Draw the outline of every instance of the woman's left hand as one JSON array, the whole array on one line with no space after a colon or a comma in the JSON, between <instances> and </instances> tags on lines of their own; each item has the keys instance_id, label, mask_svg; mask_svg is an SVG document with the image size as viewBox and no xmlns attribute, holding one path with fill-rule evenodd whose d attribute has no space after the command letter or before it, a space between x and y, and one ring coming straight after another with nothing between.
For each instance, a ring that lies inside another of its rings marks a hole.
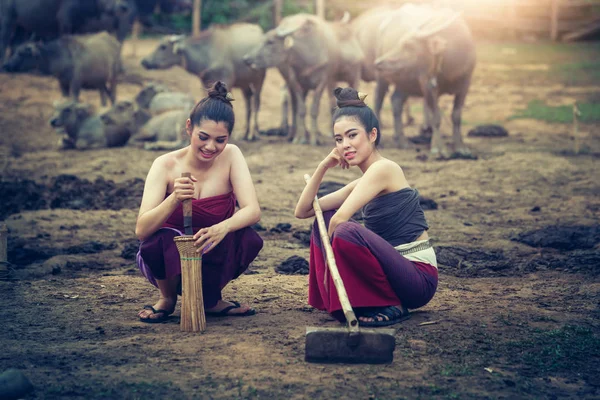
<instances>
[{"instance_id":1,"label":"woman's left hand","mask_svg":"<svg viewBox=\"0 0 600 400\"><path fill-rule=\"evenodd\" d=\"M196 251L202 254L206 254L217 246L224 238L229 232L228 224L226 220L222 222L217 224L210 227L201 229L193 236L195 240L195 246L199 248Z\"/></svg>"}]
</instances>

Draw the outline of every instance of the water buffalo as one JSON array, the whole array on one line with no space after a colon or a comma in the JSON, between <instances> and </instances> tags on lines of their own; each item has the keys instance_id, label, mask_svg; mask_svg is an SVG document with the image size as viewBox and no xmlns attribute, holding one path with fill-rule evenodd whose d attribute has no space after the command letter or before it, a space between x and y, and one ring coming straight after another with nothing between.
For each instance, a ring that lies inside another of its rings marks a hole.
<instances>
[{"instance_id":1,"label":"water buffalo","mask_svg":"<svg viewBox=\"0 0 600 400\"><path fill-rule=\"evenodd\" d=\"M140 128L139 133L135 135L134 140L140 142L144 142L144 149L158 150L162 149L166 150L183 147L189 143L185 130L185 124L191 110L172 110L153 117L145 124Z\"/></svg>"},{"instance_id":2,"label":"water buffalo","mask_svg":"<svg viewBox=\"0 0 600 400\"><path fill-rule=\"evenodd\" d=\"M470 150L464 146L461 134L461 114L471 81L472 74L476 64L475 47L471 33L461 14L445 8L437 9L430 6L407 4L390 14L382 23L379 33L380 38L375 65L381 77L395 86L392 98L395 126L394 139L402 148L408 144L403 132L401 114L403 105L408 96L423 96L430 112L430 119L433 130L431 145L431 153L442 158L448 157L449 153L444 146L439 128L441 119L438 99L441 94L454 94L454 105L452 114L454 150L458 155L470 157Z\"/></svg>"},{"instance_id":3,"label":"water buffalo","mask_svg":"<svg viewBox=\"0 0 600 400\"><path fill-rule=\"evenodd\" d=\"M170 92L170 89L164 85L157 83L152 82L145 85L135 97L135 101L138 107L138 108L148 110L153 98L159 93Z\"/></svg>"},{"instance_id":4,"label":"water buffalo","mask_svg":"<svg viewBox=\"0 0 600 400\"><path fill-rule=\"evenodd\" d=\"M14 47L13 39L20 41L18 36L33 36L37 39L48 40L56 39L59 35L66 34L98 32L106 30L116 33L119 40L124 40L130 27L129 6L126 0L0 0L0 61L3 61L8 46Z\"/></svg>"},{"instance_id":5,"label":"water buffalo","mask_svg":"<svg viewBox=\"0 0 600 400\"><path fill-rule=\"evenodd\" d=\"M364 56L361 63L361 79L367 82L376 81L375 103L374 112L381 121L380 113L384 98L388 91L388 82L379 76L377 69L375 67L375 62L377 55L377 51L379 40L379 29L382 23L395 9L391 6L381 6L370 9L361 14L351 21L351 26ZM415 122L410 113L410 109L408 99L404 109L408 126Z\"/></svg>"},{"instance_id":6,"label":"water buffalo","mask_svg":"<svg viewBox=\"0 0 600 400\"><path fill-rule=\"evenodd\" d=\"M209 87L218 80L225 82L228 88L237 87L242 90L246 105L246 131L243 139L251 140L256 139L259 131L257 115L260 107L260 96L265 76L265 69L252 69L243 62L243 57L247 50L259 44L263 37L263 31L258 25L244 24L234 24L228 27L216 27L202 32L199 37L170 36L164 39L159 45L154 52L142 60L142 65L148 69L166 69L176 65L182 66L189 72L198 76L204 87ZM254 111L254 120L253 129L249 124Z\"/></svg>"},{"instance_id":7,"label":"water buffalo","mask_svg":"<svg viewBox=\"0 0 600 400\"><path fill-rule=\"evenodd\" d=\"M116 97L117 77L121 67L120 52L120 43L112 36L105 32L89 35L68 35L44 44L28 43L19 47L3 67L7 72L25 72L36 70L44 74L53 75L58 79L63 97L72 96L74 100L78 101L80 89L99 89L101 97L102 105L106 105L106 95L113 105Z\"/></svg>"},{"instance_id":8,"label":"water buffalo","mask_svg":"<svg viewBox=\"0 0 600 400\"><path fill-rule=\"evenodd\" d=\"M319 143L319 138L317 121L321 96L326 88L330 94L330 104L332 111L335 105L333 94L337 81L345 81L355 88L360 78L360 64L363 54L346 21L334 23L325 21L315 16L306 14L297 14L283 19L277 28L268 32L261 44L250 51L245 57L245 62L252 67L261 69L271 67L277 67L289 88L292 107L292 124L289 131L289 138L295 143L309 142L314 145ZM311 130L306 129L305 121L306 111L306 97L310 89L314 91L311 112Z\"/></svg>"},{"instance_id":9,"label":"water buffalo","mask_svg":"<svg viewBox=\"0 0 600 400\"><path fill-rule=\"evenodd\" d=\"M55 112L50 121L51 126L55 128L60 132L65 134L61 137L62 148L75 148L81 150L95 148L116 147L125 145L131 136L131 129L127 126L117 125L106 123L100 115L96 115L92 106L88 104L69 101L55 105Z\"/></svg>"}]
</instances>

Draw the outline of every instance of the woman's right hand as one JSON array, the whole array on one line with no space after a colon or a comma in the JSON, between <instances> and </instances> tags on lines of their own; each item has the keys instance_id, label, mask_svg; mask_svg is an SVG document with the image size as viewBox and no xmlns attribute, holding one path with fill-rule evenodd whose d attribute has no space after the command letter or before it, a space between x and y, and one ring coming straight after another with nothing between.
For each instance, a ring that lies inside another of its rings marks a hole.
<instances>
[{"instance_id":1,"label":"woman's right hand","mask_svg":"<svg viewBox=\"0 0 600 400\"><path fill-rule=\"evenodd\" d=\"M343 169L348 169L349 165L340 153L337 148L334 148L328 155L321 163L322 166L327 169L333 168L338 165Z\"/></svg>"},{"instance_id":2,"label":"woman's right hand","mask_svg":"<svg viewBox=\"0 0 600 400\"><path fill-rule=\"evenodd\" d=\"M188 177L179 177L174 180L174 188L173 193L178 202L182 202L185 200L192 199L195 193L194 186L194 182L198 182L196 178L192 176Z\"/></svg>"}]
</instances>

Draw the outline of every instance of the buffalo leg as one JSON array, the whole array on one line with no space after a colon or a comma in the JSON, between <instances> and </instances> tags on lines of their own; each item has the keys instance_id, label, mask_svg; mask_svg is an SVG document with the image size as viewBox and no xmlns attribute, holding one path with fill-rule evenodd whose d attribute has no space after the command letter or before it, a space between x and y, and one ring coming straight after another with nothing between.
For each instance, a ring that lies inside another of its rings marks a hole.
<instances>
[{"instance_id":1,"label":"buffalo leg","mask_svg":"<svg viewBox=\"0 0 600 400\"><path fill-rule=\"evenodd\" d=\"M408 97L400 91L398 87L396 87L393 93L391 98L393 115L394 119L394 140L397 147L406 149L410 147L410 145L404 134L403 129L403 123L402 119L404 107L404 104Z\"/></svg>"},{"instance_id":2,"label":"buffalo leg","mask_svg":"<svg viewBox=\"0 0 600 400\"><path fill-rule=\"evenodd\" d=\"M109 81L107 89L107 93L111 102L111 105L114 105L116 101L117 93L117 71L114 71L114 72Z\"/></svg>"},{"instance_id":3,"label":"buffalo leg","mask_svg":"<svg viewBox=\"0 0 600 400\"><path fill-rule=\"evenodd\" d=\"M281 89L281 118L280 131L288 133L289 129L288 118L289 110L291 99L291 95L287 85L283 85Z\"/></svg>"},{"instance_id":4,"label":"buffalo leg","mask_svg":"<svg viewBox=\"0 0 600 400\"><path fill-rule=\"evenodd\" d=\"M106 106L107 102L107 96L109 97L111 96L108 88L104 85L103 84L99 91L101 99L101 104L104 108Z\"/></svg>"},{"instance_id":5,"label":"buffalo leg","mask_svg":"<svg viewBox=\"0 0 600 400\"><path fill-rule=\"evenodd\" d=\"M306 91L301 86L297 80L294 72L290 69L288 80L288 84L291 88L296 101L296 119L293 124L295 128L292 143L296 144L301 143L306 143L307 133L305 120L306 114ZM300 132L300 135L297 133Z\"/></svg>"},{"instance_id":6,"label":"buffalo leg","mask_svg":"<svg viewBox=\"0 0 600 400\"><path fill-rule=\"evenodd\" d=\"M70 93L70 82L66 81L59 81L59 84L62 96L65 97L69 97Z\"/></svg>"},{"instance_id":7,"label":"buffalo leg","mask_svg":"<svg viewBox=\"0 0 600 400\"><path fill-rule=\"evenodd\" d=\"M288 87L290 103L291 103L291 124L288 133L288 139L292 142L295 138L297 133L298 125L298 94L289 87Z\"/></svg>"},{"instance_id":8,"label":"buffalo leg","mask_svg":"<svg viewBox=\"0 0 600 400\"><path fill-rule=\"evenodd\" d=\"M380 116L381 111L384 99L388 91L389 86L388 82L382 79L377 79L376 83L375 94L375 103L374 110L375 114L380 122L381 127L382 123Z\"/></svg>"},{"instance_id":9,"label":"buffalo leg","mask_svg":"<svg viewBox=\"0 0 600 400\"><path fill-rule=\"evenodd\" d=\"M442 139L440 127L441 123L441 112L438 103L438 93L437 88L429 88L428 90L424 90L426 106L429 107L431 114L431 126L433 130L431 144L431 154L439 158L444 159L449 158L450 155Z\"/></svg>"},{"instance_id":10,"label":"buffalo leg","mask_svg":"<svg viewBox=\"0 0 600 400\"><path fill-rule=\"evenodd\" d=\"M432 125L433 115L428 105L426 100L424 98L423 103L423 110L424 120L420 128L420 135L427 138L431 139L433 129Z\"/></svg>"},{"instance_id":11,"label":"buffalo leg","mask_svg":"<svg viewBox=\"0 0 600 400\"><path fill-rule=\"evenodd\" d=\"M471 151L464 144L461 132L462 112L470 84L470 80L467 80L461 89L455 96L454 101L452 115L453 132L454 152L459 155L465 157L471 157L472 155Z\"/></svg>"},{"instance_id":12,"label":"buffalo leg","mask_svg":"<svg viewBox=\"0 0 600 400\"><path fill-rule=\"evenodd\" d=\"M405 125L407 126L411 126L414 122L414 118L411 113L410 104L410 102L408 98L405 102L404 108L404 112L406 119Z\"/></svg>"},{"instance_id":13,"label":"buffalo leg","mask_svg":"<svg viewBox=\"0 0 600 400\"><path fill-rule=\"evenodd\" d=\"M324 90L327 85L327 79L322 79L318 86L314 91L313 96L313 101L311 107L311 121L310 144L313 145L318 145L321 140L322 142L321 134L318 127L318 118L320 103L321 98Z\"/></svg>"},{"instance_id":14,"label":"buffalo leg","mask_svg":"<svg viewBox=\"0 0 600 400\"><path fill-rule=\"evenodd\" d=\"M257 82L253 88L253 99L252 97L253 105L253 124L252 135L251 140L256 140L259 138L260 130L259 131L258 117L260 109L261 101L261 96L263 81L261 80Z\"/></svg>"},{"instance_id":15,"label":"buffalo leg","mask_svg":"<svg viewBox=\"0 0 600 400\"><path fill-rule=\"evenodd\" d=\"M247 88L242 89L246 108L246 128L243 139L246 140L251 140L250 136L251 126L250 122L252 113L252 103L251 101L253 93L252 89L249 87L245 87Z\"/></svg>"},{"instance_id":16,"label":"buffalo leg","mask_svg":"<svg viewBox=\"0 0 600 400\"><path fill-rule=\"evenodd\" d=\"M335 88L335 84L333 81L328 88L329 94L328 92L329 98L331 118L331 125L332 127L334 123L333 119L333 116L335 112L337 104L337 100L334 93ZM349 86L355 88L357 87L355 86Z\"/></svg>"},{"instance_id":17,"label":"buffalo leg","mask_svg":"<svg viewBox=\"0 0 600 400\"><path fill-rule=\"evenodd\" d=\"M9 46L12 34L13 28L10 23L10 16L8 12L4 15L0 16L0 65L4 61L6 54L7 49Z\"/></svg>"}]
</instances>

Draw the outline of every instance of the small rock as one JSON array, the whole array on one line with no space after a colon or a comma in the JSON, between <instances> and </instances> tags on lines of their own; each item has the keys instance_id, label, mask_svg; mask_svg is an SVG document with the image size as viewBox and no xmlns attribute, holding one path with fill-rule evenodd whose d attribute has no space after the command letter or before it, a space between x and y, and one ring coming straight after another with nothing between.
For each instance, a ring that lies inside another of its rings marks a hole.
<instances>
[{"instance_id":1,"label":"small rock","mask_svg":"<svg viewBox=\"0 0 600 400\"><path fill-rule=\"evenodd\" d=\"M534 212L539 212L541 211L541 207L537 206L535 206L529 211Z\"/></svg>"}]
</instances>

